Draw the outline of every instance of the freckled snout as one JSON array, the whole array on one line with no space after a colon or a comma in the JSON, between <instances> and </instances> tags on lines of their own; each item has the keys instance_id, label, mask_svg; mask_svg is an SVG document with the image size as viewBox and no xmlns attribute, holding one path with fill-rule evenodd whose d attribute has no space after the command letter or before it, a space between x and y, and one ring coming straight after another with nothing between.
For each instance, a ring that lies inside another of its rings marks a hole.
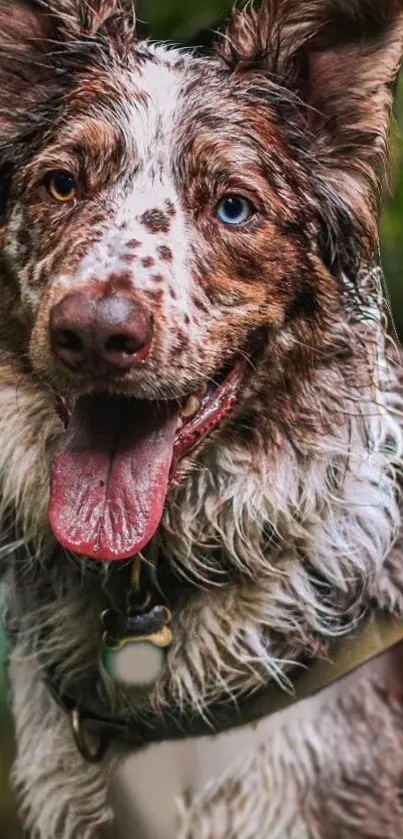
<instances>
[{"instance_id":1,"label":"freckled snout","mask_svg":"<svg viewBox=\"0 0 403 839\"><path fill-rule=\"evenodd\" d=\"M51 309L49 329L51 346L55 357L71 370L97 375L126 373L140 361L147 357L150 350L153 336L153 324L152 317L142 305L127 295L92 295L80 292L68 294Z\"/></svg>"}]
</instances>

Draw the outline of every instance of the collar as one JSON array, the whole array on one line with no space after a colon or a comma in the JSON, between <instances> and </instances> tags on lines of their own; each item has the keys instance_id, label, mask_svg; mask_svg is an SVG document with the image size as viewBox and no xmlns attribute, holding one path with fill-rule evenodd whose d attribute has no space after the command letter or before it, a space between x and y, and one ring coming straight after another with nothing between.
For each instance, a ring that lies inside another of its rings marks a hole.
<instances>
[{"instance_id":1,"label":"collar","mask_svg":"<svg viewBox=\"0 0 403 839\"><path fill-rule=\"evenodd\" d=\"M272 681L251 695L239 700L237 704L230 700L220 702L210 707L205 717L192 711L165 711L158 717L145 710L131 716L114 714L103 691L97 674L80 678L65 691L55 676L55 669L44 668L43 678L56 702L71 716L73 734L77 747L86 760L93 763L99 762L104 756L110 742L117 741L135 748L168 740L178 740L191 737L212 736L227 730L256 722L318 693L392 648L403 640L403 620L378 614L371 616L359 634L341 639L332 648L327 659L318 659L308 662L297 662L292 675L292 689L288 692ZM90 747L87 737L87 733L96 738L95 748Z\"/></svg>"},{"instance_id":2,"label":"collar","mask_svg":"<svg viewBox=\"0 0 403 839\"><path fill-rule=\"evenodd\" d=\"M43 679L57 704L70 716L75 743L85 760L95 763L101 761L112 740L136 749L152 743L195 737L212 736L231 729L257 722L320 692L403 641L403 619L373 612L353 633L336 641L330 649L327 658L297 661L289 677L292 685L288 691L272 680L252 694L242 697L236 702L230 697L211 706L201 715L192 710L165 709L158 715L145 707L131 714L116 713L111 704L96 669L78 678L66 688L58 675L62 669L57 661L51 668L46 662L42 664ZM116 578L107 582L110 602L118 608L128 585L129 566L122 568ZM27 576L26 564L15 562L10 570L14 583L14 590L18 589L19 576L24 572L25 583ZM35 566L29 570L34 583L43 573ZM14 633L10 633L12 645Z\"/></svg>"}]
</instances>

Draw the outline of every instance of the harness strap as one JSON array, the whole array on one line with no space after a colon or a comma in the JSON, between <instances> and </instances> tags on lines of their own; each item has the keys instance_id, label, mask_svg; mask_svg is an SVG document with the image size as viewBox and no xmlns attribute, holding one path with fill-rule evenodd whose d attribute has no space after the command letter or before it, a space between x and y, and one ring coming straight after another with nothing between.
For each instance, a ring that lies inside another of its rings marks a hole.
<instances>
[{"instance_id":1,"label":"harness strap","mask_svg":"<svg viewBox=\"0 0 403 839\"><path fill-rule=\"evenodd\" d=\"M327 659L296 663L293 675L293 689L288 692L273 681L250 696L240 699L238 704L229 701L217 703L209 708L207 717L203 717L192 712L164 712L160 717L145 711L123 716L112 712L106 698L102 696L102 687L97 674L79 680L67 691L63 690L55 677L55 671L45 668L44 679L54 699L73 718L77 745L83 742L84 730L100 739L100 760L105 752L105 744L113 740L136 747L167 740L177 740L189 737L211 736L227 730L252 723L285 709L333 684L403 641L403 619L377 615L372 616L361 632L355 636L341 639L332 648ZM87 760L93 756L85 747L83 755Z\"/></svg>"}]
</instances>

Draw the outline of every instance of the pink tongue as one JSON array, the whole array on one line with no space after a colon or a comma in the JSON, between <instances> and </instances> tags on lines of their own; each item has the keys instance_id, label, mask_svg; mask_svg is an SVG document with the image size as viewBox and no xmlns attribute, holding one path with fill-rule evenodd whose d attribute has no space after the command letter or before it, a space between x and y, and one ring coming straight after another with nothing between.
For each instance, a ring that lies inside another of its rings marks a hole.
<instances>
[{"instance_id":1,"label":"pink tongue","mask_svg":"<svg viewBox=\"0 0 403 839\"><path fill-rule=\"evenodd\" d=\"M93 397L83 397L77 401L66 433L56 449L51 472L51 492L49 519L54 536L63 547L76 553L99 560L123 560L135 555L151 540L160 522L167 491L176 430L178 426L179 408L169 403L159 406L154 403L101 395Z\"/></svg>"}]
</instances>

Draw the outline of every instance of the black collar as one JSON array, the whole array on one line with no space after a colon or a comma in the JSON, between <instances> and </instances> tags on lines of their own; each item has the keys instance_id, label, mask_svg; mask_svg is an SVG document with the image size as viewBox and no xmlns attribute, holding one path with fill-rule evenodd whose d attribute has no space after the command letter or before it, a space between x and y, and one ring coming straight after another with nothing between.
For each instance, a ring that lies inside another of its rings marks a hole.
<instances>
[{"instance_id":1,"label":"black collar","mask_svg":"<svg viewBox=\"0 0 403 839\"><path fill-rule=\"evenodd\" d=\"M272 680L254 693L240 698L237 702L227 699L210 706L202 716L193 710L164 709L160 714L153 713L146 707L123 715L115 712L109 701L97 670L77 678L66 689L57 674L61 672L60 661L50 666L45 661L42 665L43 679L55 701L72 718L73 732L78 747L87 760L101 760L110 742L114 741L135 748L162 741L215 735L225 731L259 721L317 693L403 641L403 620L378 614L372 615L353 632L339 640L332 646L326 659L314 659L296 662L290 675L292 686L289 691ZM13 590L18 588L19 576L24 577L26 591L27 575L32 577L32 584L47 574L34 563L27 572L26 562L15 561L9 570L14 578ZM123 569L110 601L117 603L127 583ZM87 746L86 731L99 740L94 752Z\"/></svg>"}]
</instances>

